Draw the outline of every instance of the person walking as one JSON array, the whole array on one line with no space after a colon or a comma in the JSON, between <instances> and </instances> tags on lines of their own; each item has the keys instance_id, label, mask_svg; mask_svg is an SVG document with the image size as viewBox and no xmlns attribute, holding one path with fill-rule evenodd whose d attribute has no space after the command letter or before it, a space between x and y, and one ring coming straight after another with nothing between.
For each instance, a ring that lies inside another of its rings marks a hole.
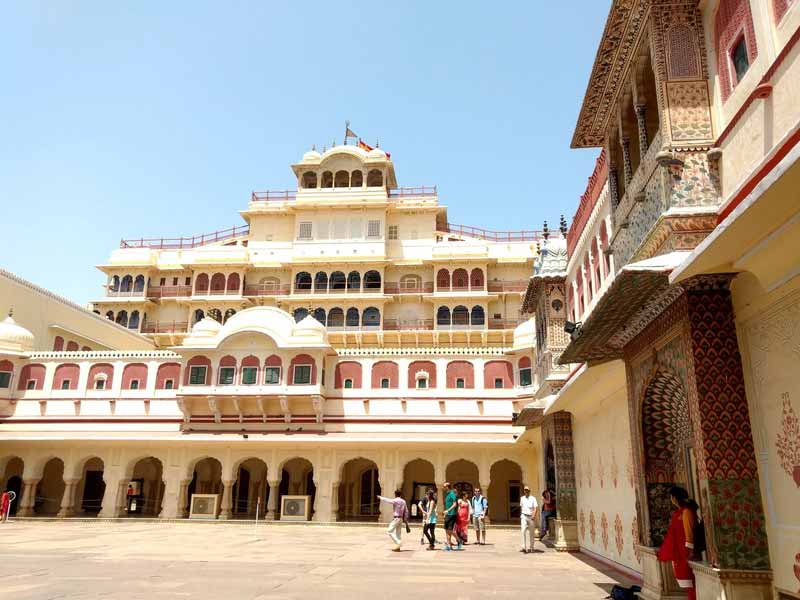
<instances>
[{"instance_id":1,"label":"person walking","mask_svg":"<svg viewBox=\"0 0 800 600\"><path fill-rule=\"evenodd\" d=\"M659 561L672 563L673 571L678 584L687 594L687 600L696 600L696 595L694 574L689 564L689 560L695 560L703 548L698 549L696 545L695 532L698 526L697 504L689 498L687 490L678 486L673 486L670 490L670 499L675 509L672 513L669 526L663 543L657 555Z\"/></svg>"},{"instance_id":2,"label":"person walking","mask_svg":"<svg viewBox=\"0 0 800 600\"><path fill-rule=\"evenodd\" d=\"M11 495L10 491L4 491L0 497L0 522L4 522L8 519L10 511Z\"/></svg>"},{"instance_id":3,"label":"person walking","mask_svg":"<svg viewBox=\"0 0 800 600\"><path fill-rule=\"evenodd\" d=\"M534 548L535 534L535 519L538 508L538 504L535 496L531 496L529 487L525 486L523 495L520 499L521 517L521 547L520 551L524 553L533 552ZM526 545L526 531L529 535L530 545Z\"/></svg>"},{"instance_id":4,"label":"person walking","mask_svg":"<svg viewBox=\"0 0 800 600\"><path fill-rule=\"evenodd\" d=\"M379 495L377 497L380 501L392 504L393 508L393 518L389 525L387 532L396 546L391 550L395 552L400 552L401 546L402 528L408 524L408 511L406 502L402 497L402 491L398 489L394 492L395 498L384 497Z\"/></svg>"},{"instance_id":5,"label":"person walking","mask_svg":"<svg viewBox=\"0 0 800 600\"><path fill-rule=\"evenodd\" d=\"M456 493L451 487L449 482L445 482L443 486L443 490L445 494L444 503L444 523L446 535L446 542L444 548L447 551L452 550L453 543L452 541L454 529L455 529L458 498Z\"/></svg>"},{"instance_id":6,"label":"person walking","mask_svg":"<svg viewBox=\"0 0 800 600\"><path fill-rule=\"evenodd\" d=\"M488 502L485 496L482 495L480 488L475 488L471 502L472 521L476 536L476 543L480 545L485 545L486 541L485 518L488 514Z\"/></svg>"},{"instance_id":7,"label":"person walking","mask_svg":"<svg viewBox=\"0 0 800 600\"><path fill-rule=\"evenodd\" d=\"M429 543L427 550L435 550L435 529L437 521L436 509L437 505L436 496L434 490L429 488L426 492L426 496L419 504L422 513L423 529L423 536L427 538Z\"/></svg>"},{"instance_id":8,"label":"person walking","mask_svg":"<svg viewBox=\"0 0 800 600\"><path fill-rule=\"evenodd\" d=\"M548 518L556 518L557 515L555 493L549 488L542 491L543 504L541 514L540 534L539 539L543 540L548 532Z\"/></svg>"}]
</instances>

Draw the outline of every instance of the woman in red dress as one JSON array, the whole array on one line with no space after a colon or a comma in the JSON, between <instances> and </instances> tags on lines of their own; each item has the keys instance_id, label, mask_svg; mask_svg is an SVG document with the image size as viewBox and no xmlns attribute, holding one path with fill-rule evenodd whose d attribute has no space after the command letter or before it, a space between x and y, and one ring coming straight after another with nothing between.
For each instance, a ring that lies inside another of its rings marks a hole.
<instances>
[{"instance_id":1,"label":"woman in red dress","mask_svg":"<svg viewBox=\"0 0 800 600\"><path fill-rule=\"evenodd\" d=\"M456 533L460 541L459 545L467 543L467 531L470 515L470 507L469 496L467 492L464 492L462 496L458 501L458 505L456 521Z\"/></svg>"},{"instance_id":2,"label":"woman in red dress","mask_svg":"<svg viewBox=\"0 0 800 600\"><path fill-rule=\"evenodd\" d=\"M694 575L688 561L695 559L694 544L694 532L698 522L695 502L689 499L687 491L683 488L675 486L670 489L670 496L672 503L676 508L672 514L669 527L662 545L658 553L658 559L663 562L671 562L675 576L679 586L686 591L688 600L696 600Z\"/></svg>"}]
</instances>

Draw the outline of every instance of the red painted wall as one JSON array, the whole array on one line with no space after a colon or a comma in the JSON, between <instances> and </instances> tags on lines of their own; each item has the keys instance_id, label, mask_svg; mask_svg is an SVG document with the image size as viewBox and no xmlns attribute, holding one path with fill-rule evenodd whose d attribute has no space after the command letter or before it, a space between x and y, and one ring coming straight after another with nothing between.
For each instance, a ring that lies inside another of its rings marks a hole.
<instances>
[{"instance_id":1,"label":"red painted wall","mask_svg":"<svg viewBox=\"0 0 800 600\"><path fill-rule=\"evenodd\" d=\"M165 381L168 379L172 379L174 383L174 388L177 388L179 383L180 369L180 364L176 363L165 363L160 365L157 371L156 382L156 389L165 389Z\"/></svg>"},{"instance_id":2,"label":"red painted wall","mask_svg":"<svg viewBox=\"0 0 800 600\"><path fill-rule=\"evenodd\" d=\"M397 363L390 361L381 361L374 364L372 368L371 379L371 387L378 389L380 388L381 379L385 378L389 378L389 386L392 390L398 388L399 384L399 369Z\"/></svg>"},{"instance_id":3,"label":"red painted wall","mask_svg":"<svg viewBox=\"0 0 800 600\"><path fill-rule=\"evenodd\" d=\"M18 384L18 390L25 390L28 380L32 379L36 381L35 389L39 390L43 389L45 374L45 369L44 365L38 364L29 364L22 367Z\"/></svg>"},{"instance_id":4,"label":"red painted wall","mask_svg":"<svg viewBox=\"0 0 800 600\"><path fill-rule=\"evenodd\" d=\"M290 371L289 376L291 385L294 385L294 365L300 365L311 364L311 379L310 384L316 384L316 365L314 359L310 356L306 354L300 354L293 358L290 364Z\"/></svg>"},{"instance_id":5,"label":"red painted wall","mask_svg":"<svg viewBox=\"0 0 800 600\"><path fill-rule=\"evenodd\" d=\"M79 369L78 364L62 364L55 369L53 388L55 390L60 390L63 381L68 379L70 382L68 389L73 390L77 389L78 385Z\"/></svg>"},{"instance_id":6,"label":"red painted wall","mask_svg":"<svg viewBox=\"0 0 800 600\"><path fill-rule=\"evenodd\" d=\"M130 389L130 384L132 380L137 379L139 380L139 389L144 389L147 383L148 369L146 365L141 363L133 363L125 366L122 376L122 389Z\"/></svg>"},{"instance_id":7,"label":"red painted wall","mask_svg":"<svg viewBox=\"0 0 800 600\"><path fill-rule=\"evenodd\" d=\"M113 378L114 370L111 364L104 363L102 364L95 364L90 368L88 378L87 385L89 389L94 389L94 382L97 375L104 374L106 375L106 380L105 389L111 389L113 382Z\"/></svg>"},{"instance_id":8,"label":"red painted wall","mask_svg":"<svg viewBox=\"0 0 800 600\"><path fill-rule=\"evenodd\" d=\"M465 361L452 361L447 364L446 373L446 387L450 389L456 388L456 379L460 378L464 379L466 389L470 389L474 388L474 368L471 362Z\"/></svg>"},{"instance_id":9,"label":"red painted wall","mask_svg":"<svg viewBox=\"0 0 800 600\"><path fill-rule=\"evenodd\" d=\"M195 366L207 366L206 381L206 385L209 385L213 380L213 370L211 367L211 362L209 358L201 355L202 356L195 356L188 361L184 376L184 385L189 385L190 367Z\"/></svg>"},{"instance_id":10,"label":"red painted wall","mask_svg":"<svg viewBox=\"0 0 800 600\"><path fill-rule=\"evenodd\" d=\"M434 363L430 361L414 361L409 365L408 374L408 387L411 389L416 389L416 373L420 371L426 371L429 377L428 384L428 388L436 388L436 367Z\"/></svg>"},{"instance_id":11,"label":"red painted wall","mask_svg":"<svg viewBox=\"0 0 800 600\"><path fill-rule=\"evenodd\" d=\"M344 388L344 380L349 378L353 380L353 388L362 388L362 366L360 363L353 361L346 361L337 364L335 370L334 386L336 390ZM380 379L378 383L380 386Z\"/></svg>"},{"instance_id":12,"label":"red painted wall","mask_svg":"<svg viewBox=\"0 0 800 600\"><path fill-rule=\"evenodd\" d=\"M488 361L484 367L484 389L494 389L494 382L495 378L502 378L504 390L513 387L513 372L511 363L506 361Z\"/></svg>"}]
</instances>

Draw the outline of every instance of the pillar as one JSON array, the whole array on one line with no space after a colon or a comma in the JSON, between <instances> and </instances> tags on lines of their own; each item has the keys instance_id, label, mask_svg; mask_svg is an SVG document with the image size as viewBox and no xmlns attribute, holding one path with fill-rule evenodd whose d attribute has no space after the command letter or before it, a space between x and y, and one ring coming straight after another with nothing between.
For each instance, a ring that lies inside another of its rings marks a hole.
<instances>
[{"instance_id":1,"label":"pillar","mask_svg":"<svg viewBox=\"0 0 800 600\"><path fill-rule=\"evenodd\" d=\"M277 508L280 480L268 480L269 489L265 519L268 520L276 520L278 512Z\"/></svg>"},{"instance_id":2,"label":"pillar","mask_svg":"<svg viewBox=\"0 0 800 600\"><path fill-rule=\"evenodd\" d=\"M36 488L40 480L41 479L27 479L23 481L22 496L19 502L17 516L20 517L29 517L34 515L34 505Z\"/></svg>"},{"instance_id":3,"label":"pillar","mask_svg":"<svg viewBox=\"0 0 800 600\"><path fill-rule=\"evenodd\" d=\"M387 476L380 479L381 491L381 495L390 498L394 498L394 493L398 486L396 480ZM393 507L390 503L382 502L380 504L380 522L390 523L393 517ZM382 469L378 472L382 474Z\"/></svg>"},{"instance_id":4,"label":"pillar","mask_svg":"<svg viewBox=\"0 0 800 600\"><path fill-rule=\"evenodd\" d=\"M543 451L542 460L546 460L548 442L552 445L555 464L556 494L556 503L557 515L553 523L554 527L555 547L557 551L575 552L579 550L577 515L577 492L575 478L573 438L572 433L572 418L571 413L564 411L559 411L545 417L541 427L542 435L542 447Z\"/></svg>"},{"instance_id":5,"label":"pillar","mask_svg":"<svg viewBox=\"0 0 800 600\"><path fill-rule=\"evenodd\" d=\"M120 484L124 478L122 473L108 469L104 471L103 475L105 486L101 509L97 516L104 518L110 518L119 517L118 508L118 502L119 488Z\"/></svg>"},{"instance_id":6,"label":"pillar","mask_svg":"<svg viewBox=\"0 0 800 600\"><path fill-rule=\"evenodd\" d=\"M734 275L724 274L696 277L681 284L686 292L687 326L694 377L690 384L695 393L689 393L689 407L694 433L701 493L700 503L706 526L709 565L693 567L697 578L698 598L746 597L751 598L771 597L771 568L754 443L729 285ZM747 540L745 544L736 538L742 531L737 527L720 527L720 523L748 523Z\"/></svg>"},{"instance_id":7,"label":"pillar","mask_svg":"<svg viewBox=\"0 0 800 600\"><path fill-rule=\"evenodd\" d=\"M331 491L331 521L337 521L339 513L339 493L340 481L332 482Z\"/></svg>"},{"instance_id":8,"label":"pillar","mask_svg":"<svg viewBox=\"0 0 800 600\"><path fill-rule=\"evenodd\" d=\"M191 482L189 479L184 479L179 482L179 487L177 503L175 510L176 518L187 518L189 512L187 509L189 499L188 496L188 488Z\"/></svg>"},{"instance_id":9,"label":"pillar","mask_svg":"<svg viewBox=\"0 0 800 600\"><path fill-rule=\"evenodd\" d=\"M162 476L164 479L164 495L160 499L162 509L159 518L166 519L174 519L183 517L182 511L185 504L181 505L181 497L183 490L183 485L184 481L180 477L179 469L172 467L164 471Z\"/></svg>"},{"instance_id":10,"label":"pillar","mask_svg":"<svg viewBox=\"0 0 800 600\"><path fill-rule=\"evenodd\" d=\"M636 117L640 156L640 161L644 163L646 152L647 154L649 143L646 125L646 104L634 104L634 110Z\"/></svg>"},{"instance_id":11,"label":"pillar","mask_svg":"<svg viewBox=\"0 0 800 600\"><path fill-rule=\"evenodd\" d=\"M620 144L622 152L623 170L624 179L626 187L629 185L633 175L630 154L630 142L629 137L621 132L620 137Z\"/></svg>"},{"instance_id":12,"label":"pillar","mask_svg":"<svg viewBox=\"0 0 800 600\"><path fill-rule=\"evenodd\" d=\"M221 508L219 516L219 519L230 519L232 515L232 487L235 481L231 480L222 480L223 488L224 488L221 503Z\"/></svg>"},{"instance_id":13,"label":"pillar","mask_svg":"<svg viewBox=\"0 0 800 600\"><path fill-rule=\"evenodd\" d=\"M61 518L74 516L74 501L76 484L80 480L72 478L74 479L64 479L65 487L59 511L56 516Z\"/></svg>"},{"instance_id":14,"label":"pillar","mask_svg":"<svg viewBox=\"0 0 800 600\"><path fill-rule=\"evenodd\" d=\"M617 170L616 166L610 165L608 171L608 177L609 195L611 202L612 213L616 208L620 202L618 187Z\"/></svg>"},{"instance_id":15,"label":"pillar","mask_svg":"<svg viewBox=\"0 0 800 600\"><path fill-rule=\"evenodd\" d=\"M316 494L314 500L312 521L325 523L334 521L332 496L333 482L330 475L325 475L321 472L317 480L315 478Z\"/></svg>"}]
</instances>

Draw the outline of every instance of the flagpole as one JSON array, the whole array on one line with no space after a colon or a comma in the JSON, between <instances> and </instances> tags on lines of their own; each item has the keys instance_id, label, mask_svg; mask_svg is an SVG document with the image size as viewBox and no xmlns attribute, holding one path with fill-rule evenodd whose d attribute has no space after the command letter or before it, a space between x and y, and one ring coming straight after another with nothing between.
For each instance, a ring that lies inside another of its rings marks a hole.
<instances>
[{"instance_id":1,"label":"flagpole","mask_svg":"<svg viewBox=\"0 0 800 600\"><path fill-rule=\"evenodd\" d=\"M344 138L344 145L347 145L347 141L349 130L350 121L348 120L345 121L346 125L346 128Z\"/></svg>"}]
</instances>

